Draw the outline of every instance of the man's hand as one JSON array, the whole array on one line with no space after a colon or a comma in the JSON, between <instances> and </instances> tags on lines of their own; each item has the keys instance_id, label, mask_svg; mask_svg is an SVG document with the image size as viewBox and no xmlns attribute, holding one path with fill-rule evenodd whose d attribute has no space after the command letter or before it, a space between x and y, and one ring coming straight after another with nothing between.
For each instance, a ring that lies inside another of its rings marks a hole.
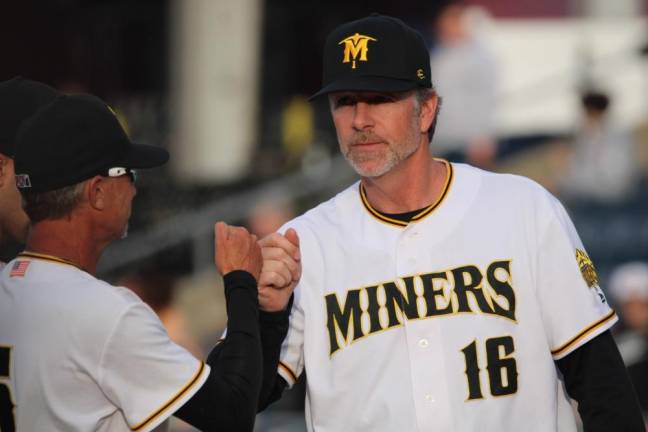
<instances>
[{"instance_id":1,"label":"man's hand","mask_svg":"<svg viewBox=\"0 0 648 432\"><path fill-rule=\"evenodd\" d=\"M258 282L260 277L263 260L260 247L257 241L256 236L249 234L246 228L230 226L221 221L215 224L215 261L218 272L223 276L232 271L237 270L248 271Z\"/></svg>"},{"instance_id":2,"label":"man's hand","mask_svg":"<svg viewBox=\"0 0 648 432\"><path fill-rule=\"evenodd\" d=\"M301 275L301 259L299 247L299 239L295 230L291 228L286 231L285 236L278 233L271 234L263 238L259 243L262 249L263 259L263 266L258 286L259 290L259 305L261 310L268 312L277 312L285 309Z\"/></svg>"}]
</instances>

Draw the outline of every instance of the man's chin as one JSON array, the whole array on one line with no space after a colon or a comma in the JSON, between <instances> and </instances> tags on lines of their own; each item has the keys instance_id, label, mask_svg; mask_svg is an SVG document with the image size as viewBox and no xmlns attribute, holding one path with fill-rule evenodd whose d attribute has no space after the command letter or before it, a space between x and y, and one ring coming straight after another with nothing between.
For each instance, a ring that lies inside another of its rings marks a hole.
<instances>
[{"instance_id":1,"label":"man's chin","mask_svg":"<svg viewBox=\"0 0 648 432\"><path fill-rule=\"evenodd\" d=\"M390 164L384 161L364 161L360 162L347 159L350 164L355 171L362 177L369 178L378 178L389 172L392 167Z\"/></svg>"}]
</instances>

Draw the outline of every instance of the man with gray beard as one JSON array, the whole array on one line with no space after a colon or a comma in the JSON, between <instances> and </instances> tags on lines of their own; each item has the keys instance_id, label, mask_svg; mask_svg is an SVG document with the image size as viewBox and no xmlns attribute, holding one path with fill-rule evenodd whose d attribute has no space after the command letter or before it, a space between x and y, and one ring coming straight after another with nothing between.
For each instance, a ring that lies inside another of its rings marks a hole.
<instances>
[{"instance_id":1,"label":"man with gray beard","mask_svg":"<svg viewBox=\"0 0 648 432\"><path fill-rule=\"evenodd\" d=\"M303 271L294 292L288 332L278 356L264 354L264 382L261 392L260 409L279 398L285 388L293 386L301 372L307 372L306 422L309 432L340 431L577 431L577 422L568 397L576 399L586 431L644 431L638 404L609 329L617 320L599 286L595 269L562 205L542 187L525 178L487 172L468 165L452 163L433 157L429 148L441 102L432 85L428 52L421 35L398 19L376 14L342 25L331 32L325 44L323 86L313 97L327 96L341 151L362 179L336 196L284 225L280 233L297 231L299 244L278 233L261 240L265 260L287 264L283 275L278 269L271 293L286 305L295 281L289 278L291 259L298 248Z\"/></svg>"}]
</instances>

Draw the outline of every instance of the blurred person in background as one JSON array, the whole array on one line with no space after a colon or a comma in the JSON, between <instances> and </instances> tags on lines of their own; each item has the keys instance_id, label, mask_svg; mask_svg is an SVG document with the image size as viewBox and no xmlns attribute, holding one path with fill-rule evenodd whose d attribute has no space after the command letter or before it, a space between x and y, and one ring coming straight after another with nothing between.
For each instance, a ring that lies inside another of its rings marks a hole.
<instances>
[{"instance_id":1,"label":"blurred person in background","mask_svg":"<svg viewBox=\"0 0 648 432\"><path fill-rule=\"evenodd\" d=\"M0 244L1 248L0 257L0 269L4 265L1 260L13 258L12 244L24 244L28 234L29 222L27 215L22 208L20 195L16 186L14 168L15 140L17 131L24 120L30 117L41 107L50 102L58 95L57 91L42 83L17 77L0 83Z\"/></svg>"},{"instance_id":2,"label":"blurred person in background","mask_svg":"<svg viewBox=\"0 0 648 432\"><path fill-rule=\"evenodd\" d=\"M293 204L287 196L273 196L264 199L253 207L249 213L247 220L247 225L250 232L259 238L263 238L270 234L274 233L287 221L295 217L296 213Z\"/></svg>"},{"instance_id":3,"label":"blurred person in background","mask_svg":"<svg viewBox=\"0 0 648 432\"><path fill-rule=\"evenodd\" d=\"M648 263L642 262L628 262L616 267L610 277L610 293L612 297L619 306L622 320L625 325L625 331L616 336L621 354L628 369L630 377L637 392L642 409L644 413L644 418L648 418Z\"/></svg>"},{"instance_id":4,"label":"blurred person in background","mask_svg":"<svg viewBox=\"0 0 648 432\"><path fill-rule=\"evenodd\" d=\"M626 200L635 190L638 179L638 169L635 154L635 143L631 134L614 123L610 117L610 97L603 92L592 90L584 93L581 98L583 113L583 120L573 139L573 146L567 157L567 168L561 181L560 192L564 199L571 202L617 203Z\"/></svg>"},{"instance_id":5,"label":"blurred person in background","mask_svg":"<svg viewBox=\"0 0 648 432\"><path fill-rule=\"evenodd\" d=\"M481 38L477 29L484 18L484 11L459 0L450 2L442 8L432 25L432 30L435 40L431 53L431 70L438 93L443 99L440 117L435 134L434 149L436 154L456 162L468 162L479 167L492 167L498 149L495 134L495 115L497 108L497 91L498 67L496 58Z\"/></svg>"}]
</instances>

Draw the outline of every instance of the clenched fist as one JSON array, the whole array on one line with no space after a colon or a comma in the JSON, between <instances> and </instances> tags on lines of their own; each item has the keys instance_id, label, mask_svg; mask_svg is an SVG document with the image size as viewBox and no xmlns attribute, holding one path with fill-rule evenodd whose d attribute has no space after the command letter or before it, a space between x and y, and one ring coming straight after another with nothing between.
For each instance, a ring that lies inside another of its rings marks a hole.
<instances>
[{"instance_id":1,"label":"clenched fist","mask_svg":"<svg viewBox=\"0 0 648 432\"><path fill-rule=\"evenodd\" d=\"M298 236L295 230L291 228L286 231L285 235L275 233L263 238L260 242L263 254L263 268L259 282L259 307L266 312L275 312L285 309L301 275L302 270Z\"/></svg>"},{"instance_id":2,"label":"clenched fist","mask_svg":"<svg viewBox=\"0 0 648 432\"><path fill-rule=\"evenodd\" d=\"M258 281L260 276L263 260L260 246L257 242L256 236L252 235L244 228L240 227L230 226L221 221L215 224L215 261L218 272L223 276L232 271L237 270L247 271Z\"/></svg>"}]
</instances>

